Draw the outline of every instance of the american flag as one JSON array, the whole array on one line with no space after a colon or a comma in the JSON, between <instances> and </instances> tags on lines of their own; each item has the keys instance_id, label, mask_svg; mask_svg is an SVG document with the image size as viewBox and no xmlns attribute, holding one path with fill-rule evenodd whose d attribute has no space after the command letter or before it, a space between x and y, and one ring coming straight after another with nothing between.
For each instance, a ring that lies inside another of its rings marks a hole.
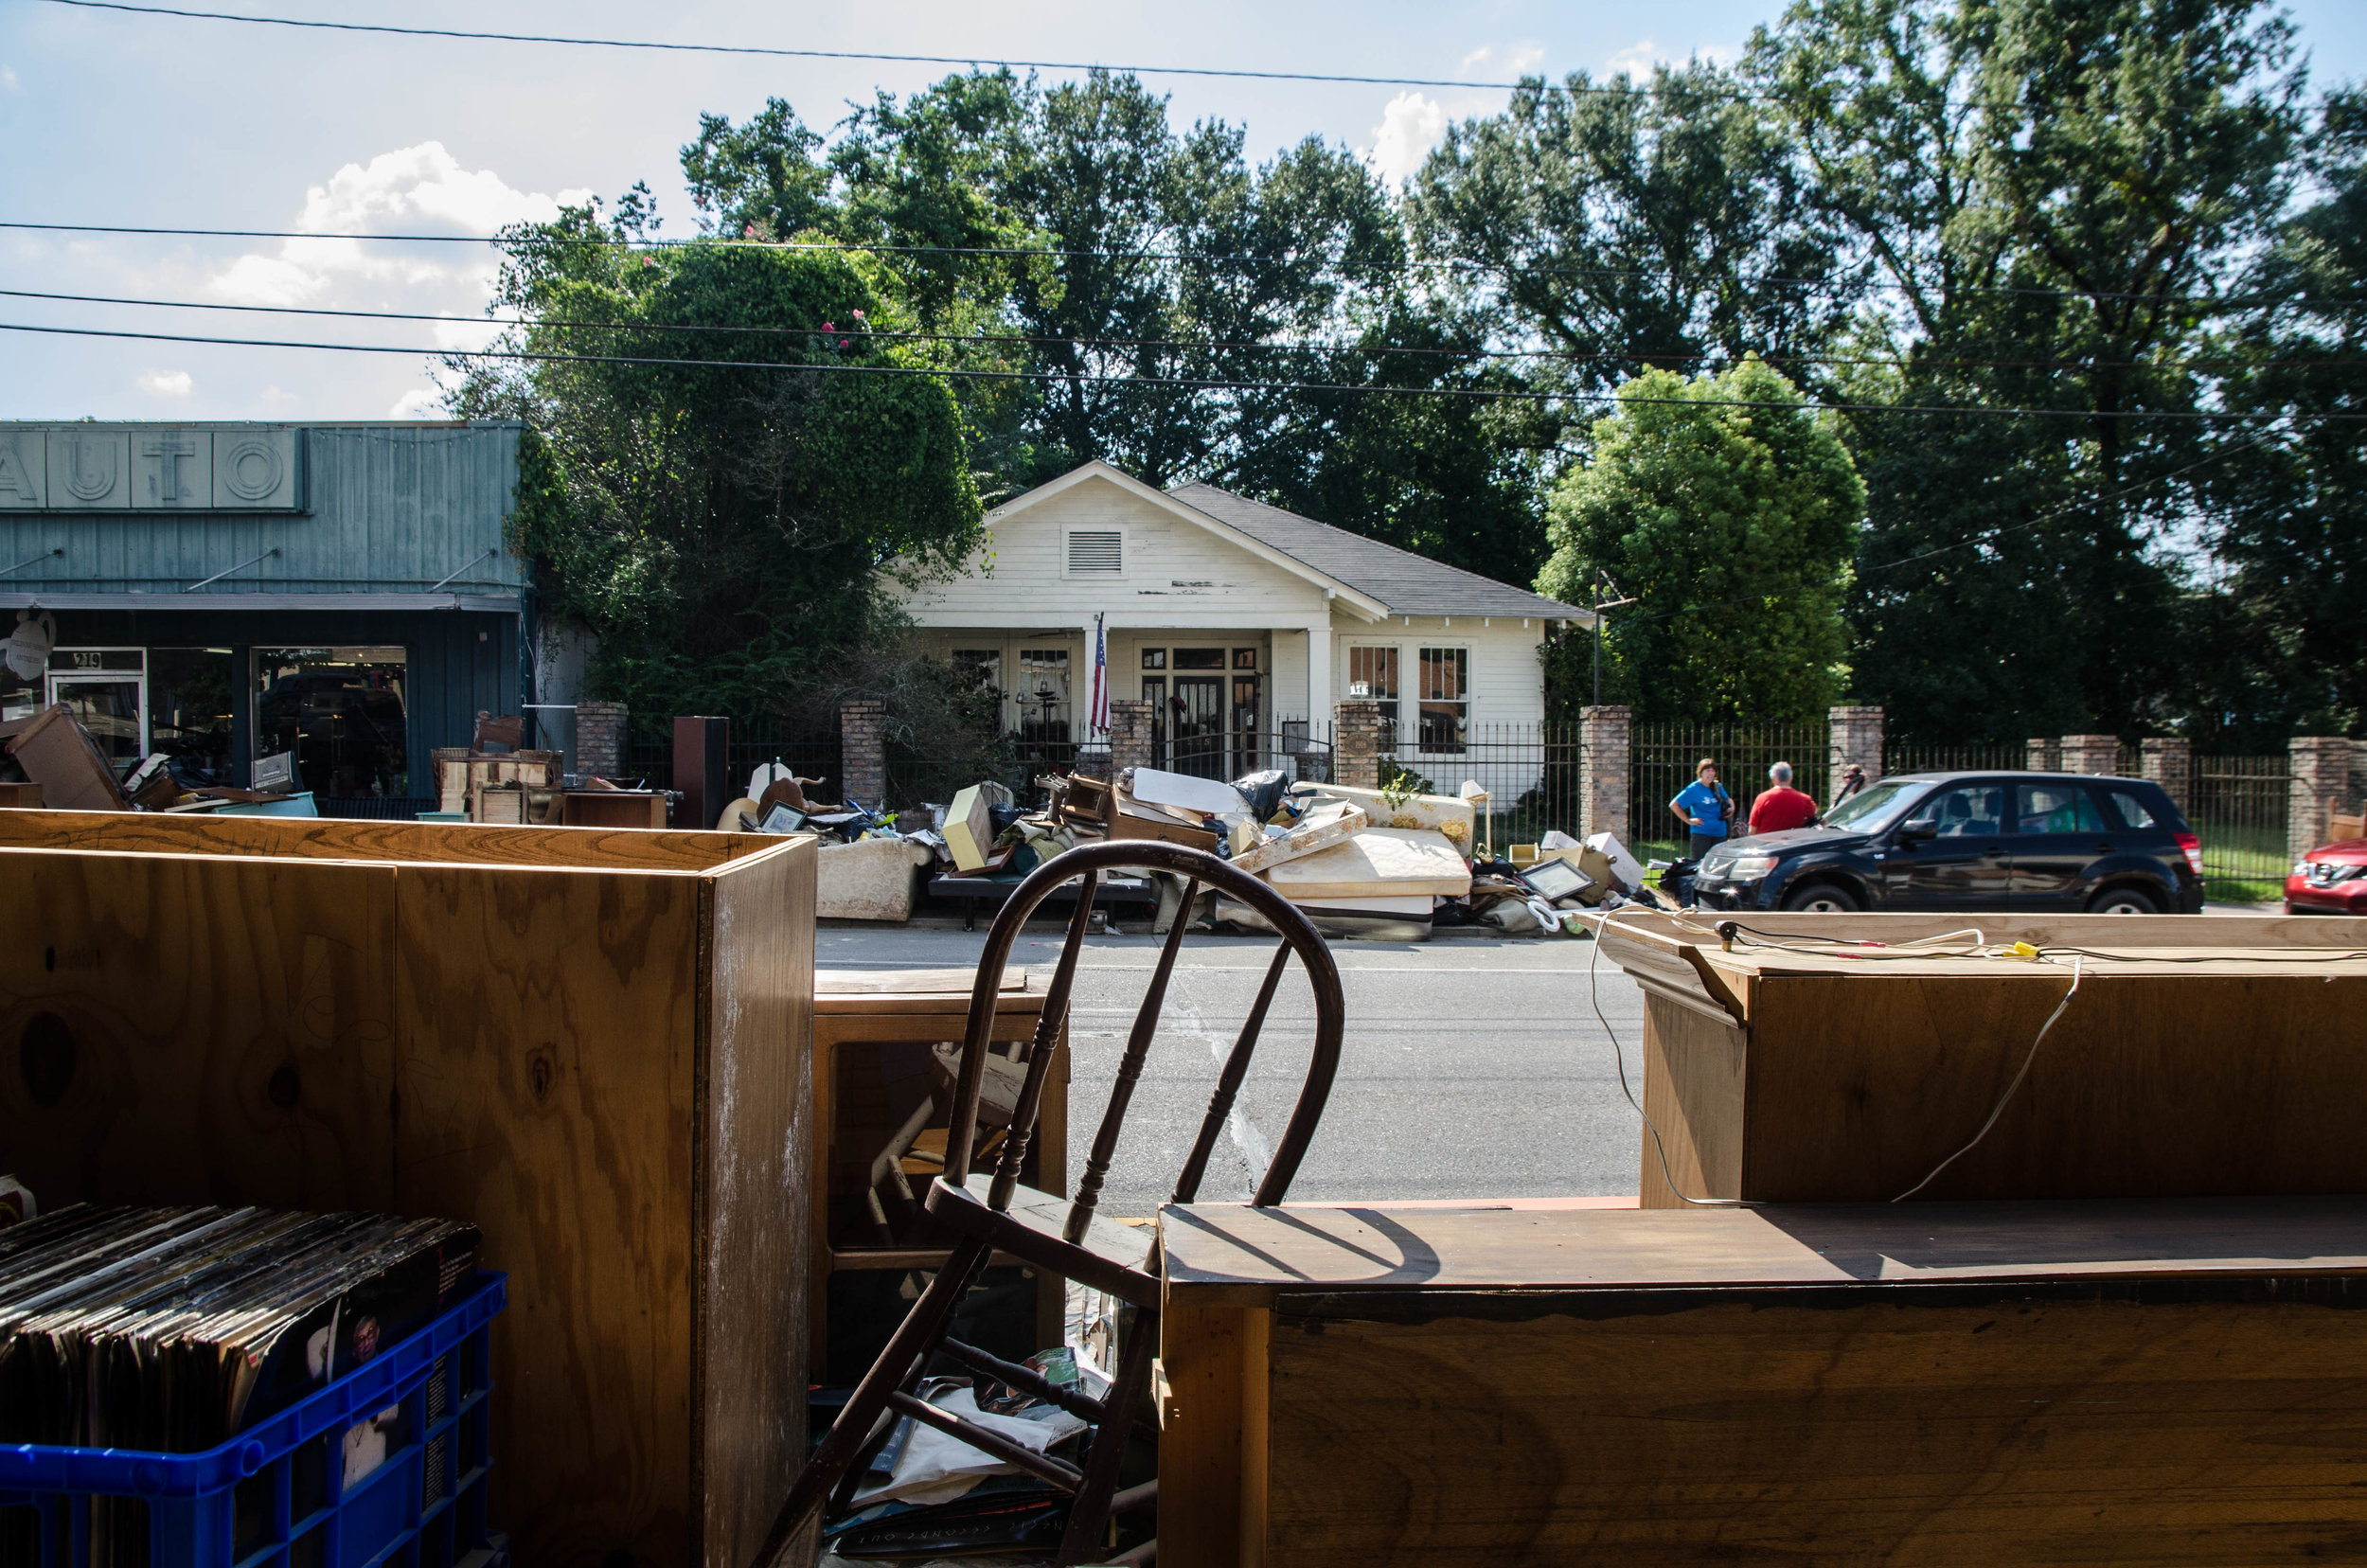
<instances>
[{"instance_id":1,"label":"american flag","mask_svg":"<svg viewBox=\"0 0 2367 1568\"><path fill-rule=\"evenodd\" d=\"M1106 732L1110 725L1110 696L1106 657L1106 637L1103 615L1097 614L1094 632L1093 672L1088 725L1095 732Z\"/></svg>"}]
</instances>

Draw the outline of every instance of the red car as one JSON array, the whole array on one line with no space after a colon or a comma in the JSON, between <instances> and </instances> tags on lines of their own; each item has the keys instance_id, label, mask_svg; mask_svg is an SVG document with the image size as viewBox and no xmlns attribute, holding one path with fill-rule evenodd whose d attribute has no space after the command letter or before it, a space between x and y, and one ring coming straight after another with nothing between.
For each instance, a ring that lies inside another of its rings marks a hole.
<instances>
[{"instance_id":1,"label":"red car","mask_svg":"<svg viewBox=\"0 0 2367 1568\"><path fill-rule=\"evenodd\" d=\"M2291 915L2320 914L2367 916L2367 838L2352 838L2314 848L2295 865L2286 881L2285 910Z\"/></svg>"}]
</instances>

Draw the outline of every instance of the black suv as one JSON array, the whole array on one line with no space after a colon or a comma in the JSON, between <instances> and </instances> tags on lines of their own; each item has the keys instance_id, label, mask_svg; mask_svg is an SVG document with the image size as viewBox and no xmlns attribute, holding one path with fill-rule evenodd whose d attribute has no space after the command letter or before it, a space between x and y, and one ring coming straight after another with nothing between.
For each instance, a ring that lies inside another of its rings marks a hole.
<instances>
[{"instance_id":1,"label":"black suv","mask_svg":"<svg viewBox=\"0 0 2367 1568\"><path fill-rule=\"evenodd\" d=\"M2062 912L2199 914L2202 903L2200 842L2160 786L2145 780L2042 773L1908 774L1884 777L1825 813L1818 826L1728 841L1702 856L1693 888L1701 906L1712 909L1812 911L1995 909Z\"/></svg>"}]
</instances>

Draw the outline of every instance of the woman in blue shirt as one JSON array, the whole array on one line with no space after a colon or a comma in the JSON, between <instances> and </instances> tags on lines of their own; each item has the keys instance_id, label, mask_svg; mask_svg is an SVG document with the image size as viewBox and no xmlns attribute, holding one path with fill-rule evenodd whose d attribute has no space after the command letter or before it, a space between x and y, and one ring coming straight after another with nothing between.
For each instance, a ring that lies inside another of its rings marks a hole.
<instances>
[{"instance_id":1,"label":"woman in blue shirt","mask_svg":"<svg viewBox=\"0 0 2367 1568\"><path fill-rule=\"evenodd\" d=\"M1697 764L1697 778L1669 802L1672 812L1688 826L1687 858L1698 860L1728 835L1733 818L1733 802L1718 783L1716 760L1704 757Z\"/></svg>"}]
</instances>

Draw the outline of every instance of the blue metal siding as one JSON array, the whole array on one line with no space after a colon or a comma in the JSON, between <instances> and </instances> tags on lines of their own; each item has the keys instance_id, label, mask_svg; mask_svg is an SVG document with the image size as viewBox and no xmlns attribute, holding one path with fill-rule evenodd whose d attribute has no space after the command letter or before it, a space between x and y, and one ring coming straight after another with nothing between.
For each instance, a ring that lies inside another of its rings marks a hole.
<instances>
[{"instance_id":1,"label":"blue metal siding","mask_svg":"<svg viewBox=\"0 0 2367 1568\"><path fill-rule=\"evenodd\" d=\"M246 567L189 597L194 601L212 592L421 592L491 548L495 555L470 567L453 587L523 585L527 567L504 549L504 528L516 488L519 427L513 424L298 424L304 434L305 509L296 513L186 512L0 513L0 568L63 545L65 557L47 559L0 579L9 589L60 592L173 592L277 547L280 556Z\"/></svg>"}]
</instances>

